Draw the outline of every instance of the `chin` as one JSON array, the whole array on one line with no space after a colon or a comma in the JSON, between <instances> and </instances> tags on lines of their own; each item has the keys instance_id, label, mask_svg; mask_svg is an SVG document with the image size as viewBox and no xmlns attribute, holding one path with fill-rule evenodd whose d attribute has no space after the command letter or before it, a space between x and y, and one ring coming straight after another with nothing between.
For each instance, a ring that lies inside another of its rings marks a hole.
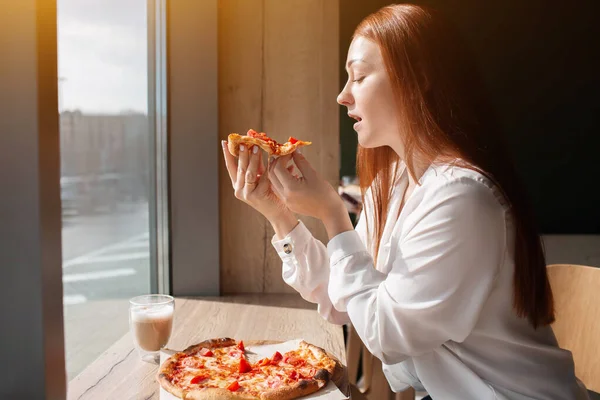
<instances>
[{"instance_id":1,"label":"chin","mask_svg":"<svg viewBox=\"0 0 600 400\"><path fill-rule=\"evenodd\" d=\"M379 145L369 138L368 135L364 135L358 134L358 142L361 147L366 148L374 148L379 147Z\"/></svg>"}]
</instances>

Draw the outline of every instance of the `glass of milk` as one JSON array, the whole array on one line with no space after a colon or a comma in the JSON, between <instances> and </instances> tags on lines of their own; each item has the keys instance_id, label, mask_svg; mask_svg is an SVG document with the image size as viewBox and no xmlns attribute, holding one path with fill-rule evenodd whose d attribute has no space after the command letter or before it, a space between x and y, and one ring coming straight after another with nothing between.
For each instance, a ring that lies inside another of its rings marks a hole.
<instances>
[{"instance_id":1,"label":"glass of milk","mask_svg":"<svg viewBox=\"0 0 600 400\"><path fill-rule=\"evenodd\" d=\"M134 343L142 360L156 364L159 363L160 356L159 352L167 343L172 333L173 321L175 306L174 297L166 295L153 295L138 296L130 299L129 316L130 329Z\"/></svg>"}]
</instances>

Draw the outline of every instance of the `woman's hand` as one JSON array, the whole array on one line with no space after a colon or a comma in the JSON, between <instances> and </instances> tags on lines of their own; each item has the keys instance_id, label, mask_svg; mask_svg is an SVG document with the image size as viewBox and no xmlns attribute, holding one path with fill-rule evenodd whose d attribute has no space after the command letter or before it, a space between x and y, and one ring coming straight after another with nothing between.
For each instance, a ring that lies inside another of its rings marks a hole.
<instances>
[{"instance_id":1,"label":"woman's hand","mask_svg":"<svg viewBox=\"0 0 600 400\"><path fill-rule=\"evenodd\" d=\"M303 156L297 151L290 155L280 157L271 164L269 175L269 179L275 191L291 211L301 214L314 217L322 220L331 238L339 233L354 229L342 200L334 188L317 173ZM296 176L293 172L293 166L287 166L292 158L302 176Z\"/></svg>"},{"instance_id":2,"label":"woman's hand","mask_svg":"<svg viewBox=\"0 0 600 400\"><path fill-rule=\"evenodd\" d=\"M222 145L225 162L234 189L235 197L245 202L262 214L272 223L284 217L288 219L291 215L296 220L291 212L272 190L270 182L268 178L269 172L265 168L263 161L262 151L256 146L249 148L244 145L240 145L239 159L237 159L227 150L227 142L223 140Z\"/></svg>"}]
</instances>

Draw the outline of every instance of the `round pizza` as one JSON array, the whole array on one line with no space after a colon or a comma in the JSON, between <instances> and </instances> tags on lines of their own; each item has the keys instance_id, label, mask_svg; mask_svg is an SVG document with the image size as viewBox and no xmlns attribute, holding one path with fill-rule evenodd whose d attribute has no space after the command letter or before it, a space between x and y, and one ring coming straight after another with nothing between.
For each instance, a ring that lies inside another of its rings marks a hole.
<instances>
[{"instance_id":1,"label":"round pizza","mask_svg":"<svg viewBox=\"0 0 600 400\"><path fill-rule=\"evenodd\" d=\"M325 350L304 341L299 342L298 347L282 354L276 351L272 356L255 360L251 357L254 353L246 351L243 341L237 342L229 337L205 341L189 347L183 351L174 354L161 365L157 377L160 384L165 390L180 398L199 400L229 399L233 400L242 399L281 400L294 399L313 393L324 387L332 378L335 371L340 367L335 358L329 356ZM270 342L248 342L248 346L256 346Z\"/></svg>"},{"instance_id":2,"label":"round pizza","mask_svg":"<svg viewBox=\"0 0 600 400\"><path fill-rule=\"evenodd\" d=\"M264 132L259 133L252 129L250 129L245 136L240 135L236 133L232 133L228 135L228 150L232 155L237 157L239 154L239 148L240 144L244 144L249 148L254 145L258 146L270 156L281 156L293 153L299 147L311 145L313 142L303 141L290 137L286 143L281 144L269 137Z\"/></svg>"}]
</instances>

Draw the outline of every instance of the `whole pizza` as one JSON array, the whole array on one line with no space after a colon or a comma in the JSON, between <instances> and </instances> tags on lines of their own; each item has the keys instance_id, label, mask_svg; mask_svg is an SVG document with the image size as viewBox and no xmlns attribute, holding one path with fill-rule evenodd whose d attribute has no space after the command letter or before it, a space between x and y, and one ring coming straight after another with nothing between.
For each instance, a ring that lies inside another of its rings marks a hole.
<instances>
[{"instance_id":1,"label":"whole pizza","mask_svg":"<svg viewBox=\"0 0 600 400\"><path fill-rule=\"evenodd\" d=\"M194 345L182 351L174 354L162 364L157 375L160 385L171 394L183 399L208 400L223 399L227 400L246 399L277 400L295 399L316 392L326 385L340 367L335 358L329 356L325 350L301 340L295 349L282 354L276 351L271 357L254 360L246 349L243 342L228 338L210 339ZM249 347L268 343L268 342L247 342Z\"/></svg>"}]
</instances>

